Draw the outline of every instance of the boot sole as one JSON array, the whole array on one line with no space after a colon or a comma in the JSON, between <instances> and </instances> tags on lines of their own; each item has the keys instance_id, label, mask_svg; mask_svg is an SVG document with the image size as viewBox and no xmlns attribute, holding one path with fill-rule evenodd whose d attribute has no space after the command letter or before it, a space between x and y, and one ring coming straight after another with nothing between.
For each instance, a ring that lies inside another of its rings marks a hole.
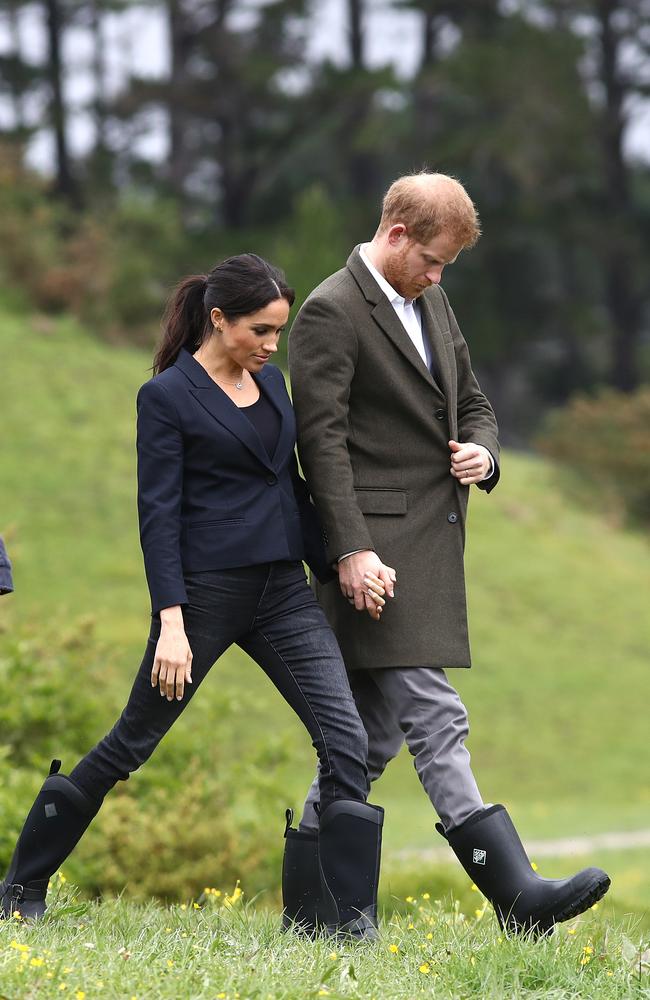
<instances>
[{"instance_id":1,"label":"boot sole","mask_svg":"<svg viewBox=\"0 0 650 1000\"><path fill-rule=\"evenodd\" d=\"M589 886L578 897L571 900L560 910L544 917L540 917L537 925L541 931L547 931L552 929L554 925L574 918L587 910L602 898L608 890L611 884L610 878L604 875Z\"/></svg>"}]
</instances>

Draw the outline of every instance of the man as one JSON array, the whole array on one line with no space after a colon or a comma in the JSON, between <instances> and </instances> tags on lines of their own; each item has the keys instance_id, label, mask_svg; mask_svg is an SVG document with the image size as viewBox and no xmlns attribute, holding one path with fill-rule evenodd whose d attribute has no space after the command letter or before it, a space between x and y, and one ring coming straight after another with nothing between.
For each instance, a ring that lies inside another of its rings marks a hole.
<instances>
[{"instance_id":1,"label":"man","mask_svg":"<svg viewBox=\"0 0 650 1000\"><path fill-rule=\"evenodd\" d=\"M501 923L516 929L546 929L585 910L608 890L609 878L600 869L587 869L570 879L551 881L536 877L504 806L484 806L464 743L468 730L467 713L444 668L470 666L463 560L465 521L470 484L490 492L499 480L499 452L495 416L472 371L468 350L440 282L445 267L476 242L480 233L476 210L460 182L441 174L423 173L399 178L385 195L380 223L372 241L354 249L345 267L313 290L297 316L290 337L289 360L301 461L325 530L329 558L338 565L339 581L318 587L318 594L341 645L358 709L369 736L369 779L376 779L406 740L420 780L441 822L438 827L473 880L494 905ZM298 830L288 830L284 869L285 915L309 927L318 922L317 823L318 782L313 783ZM388 599L379 610L367 582L374 576L382 580Z\"/></svg>"}]
</instances>

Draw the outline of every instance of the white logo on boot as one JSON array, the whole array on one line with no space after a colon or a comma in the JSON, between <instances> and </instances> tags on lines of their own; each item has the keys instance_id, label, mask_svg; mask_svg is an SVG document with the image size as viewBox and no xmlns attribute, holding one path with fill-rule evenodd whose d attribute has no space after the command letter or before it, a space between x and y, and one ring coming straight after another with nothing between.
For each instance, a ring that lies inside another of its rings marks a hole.
<instances>
[{"instance_id":1,"label":"white logo on boot","mask_svg":"<svg viewBox=\"0 0 650 1000\"><path fill-rule=\"evenodd\" d=\"M46 803L44 809L45 807L45 814L47 818L52 818L57 816L57 811L55 803Z\"/></svg>"},{"instance_id":2,"label":"white logo on boot","mask_svg":"<svg viewBox=\"0 0 650 1000\"><path fill-rule=\"evenodd\" d=\"M482 865L486 865L486 851L482 849L473 849L473 863Z\"/></svg>"}]
</instances>

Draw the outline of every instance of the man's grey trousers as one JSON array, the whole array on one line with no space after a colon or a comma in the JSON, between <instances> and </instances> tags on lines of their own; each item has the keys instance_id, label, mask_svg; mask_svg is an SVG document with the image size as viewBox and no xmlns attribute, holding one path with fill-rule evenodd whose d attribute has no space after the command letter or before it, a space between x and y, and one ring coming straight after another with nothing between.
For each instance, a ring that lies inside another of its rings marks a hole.
<instances>
[{"instance_id":1,"label":"man's grey trousers","mask_svg":"<svg viewBox=\"0 0 650 1000\"><path fill-rule=\"evenodd\" d=\"M470 755L464 744L469 731L467 712L458 694L447 679L444 670L437 668L409 667L373 669L351 672L349 676L353 695L369 740L368 763L369 780L373 781L381 775L389 761L397 755L405 739L414 760L416 771L446 832L460 825L471 815L484 807L470 764ZM299 828L304 832L318 830L318 819L314 806L319 800L318 775L310 786Z\"/></svg>"}]
</instances>

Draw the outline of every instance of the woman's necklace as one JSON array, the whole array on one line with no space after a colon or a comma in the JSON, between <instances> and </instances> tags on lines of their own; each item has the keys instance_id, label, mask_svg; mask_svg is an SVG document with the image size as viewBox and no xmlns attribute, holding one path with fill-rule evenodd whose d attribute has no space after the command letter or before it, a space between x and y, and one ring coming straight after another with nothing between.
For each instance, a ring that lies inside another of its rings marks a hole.
<instances>
[{"instance_id":1,"label":"woman's necklace","mask_svg":"<svg viewBox=\"0 0 650 1000\"><path fill-rule=\"evenodd\" d=\"M243 390L245 386L243 380L243 371L242 373L242 377L239 381L235 382L230 381L218 378L214 376L215 381L220 382L227 385L232 385L238 390Z\"/></svg>"}]
</instances>

